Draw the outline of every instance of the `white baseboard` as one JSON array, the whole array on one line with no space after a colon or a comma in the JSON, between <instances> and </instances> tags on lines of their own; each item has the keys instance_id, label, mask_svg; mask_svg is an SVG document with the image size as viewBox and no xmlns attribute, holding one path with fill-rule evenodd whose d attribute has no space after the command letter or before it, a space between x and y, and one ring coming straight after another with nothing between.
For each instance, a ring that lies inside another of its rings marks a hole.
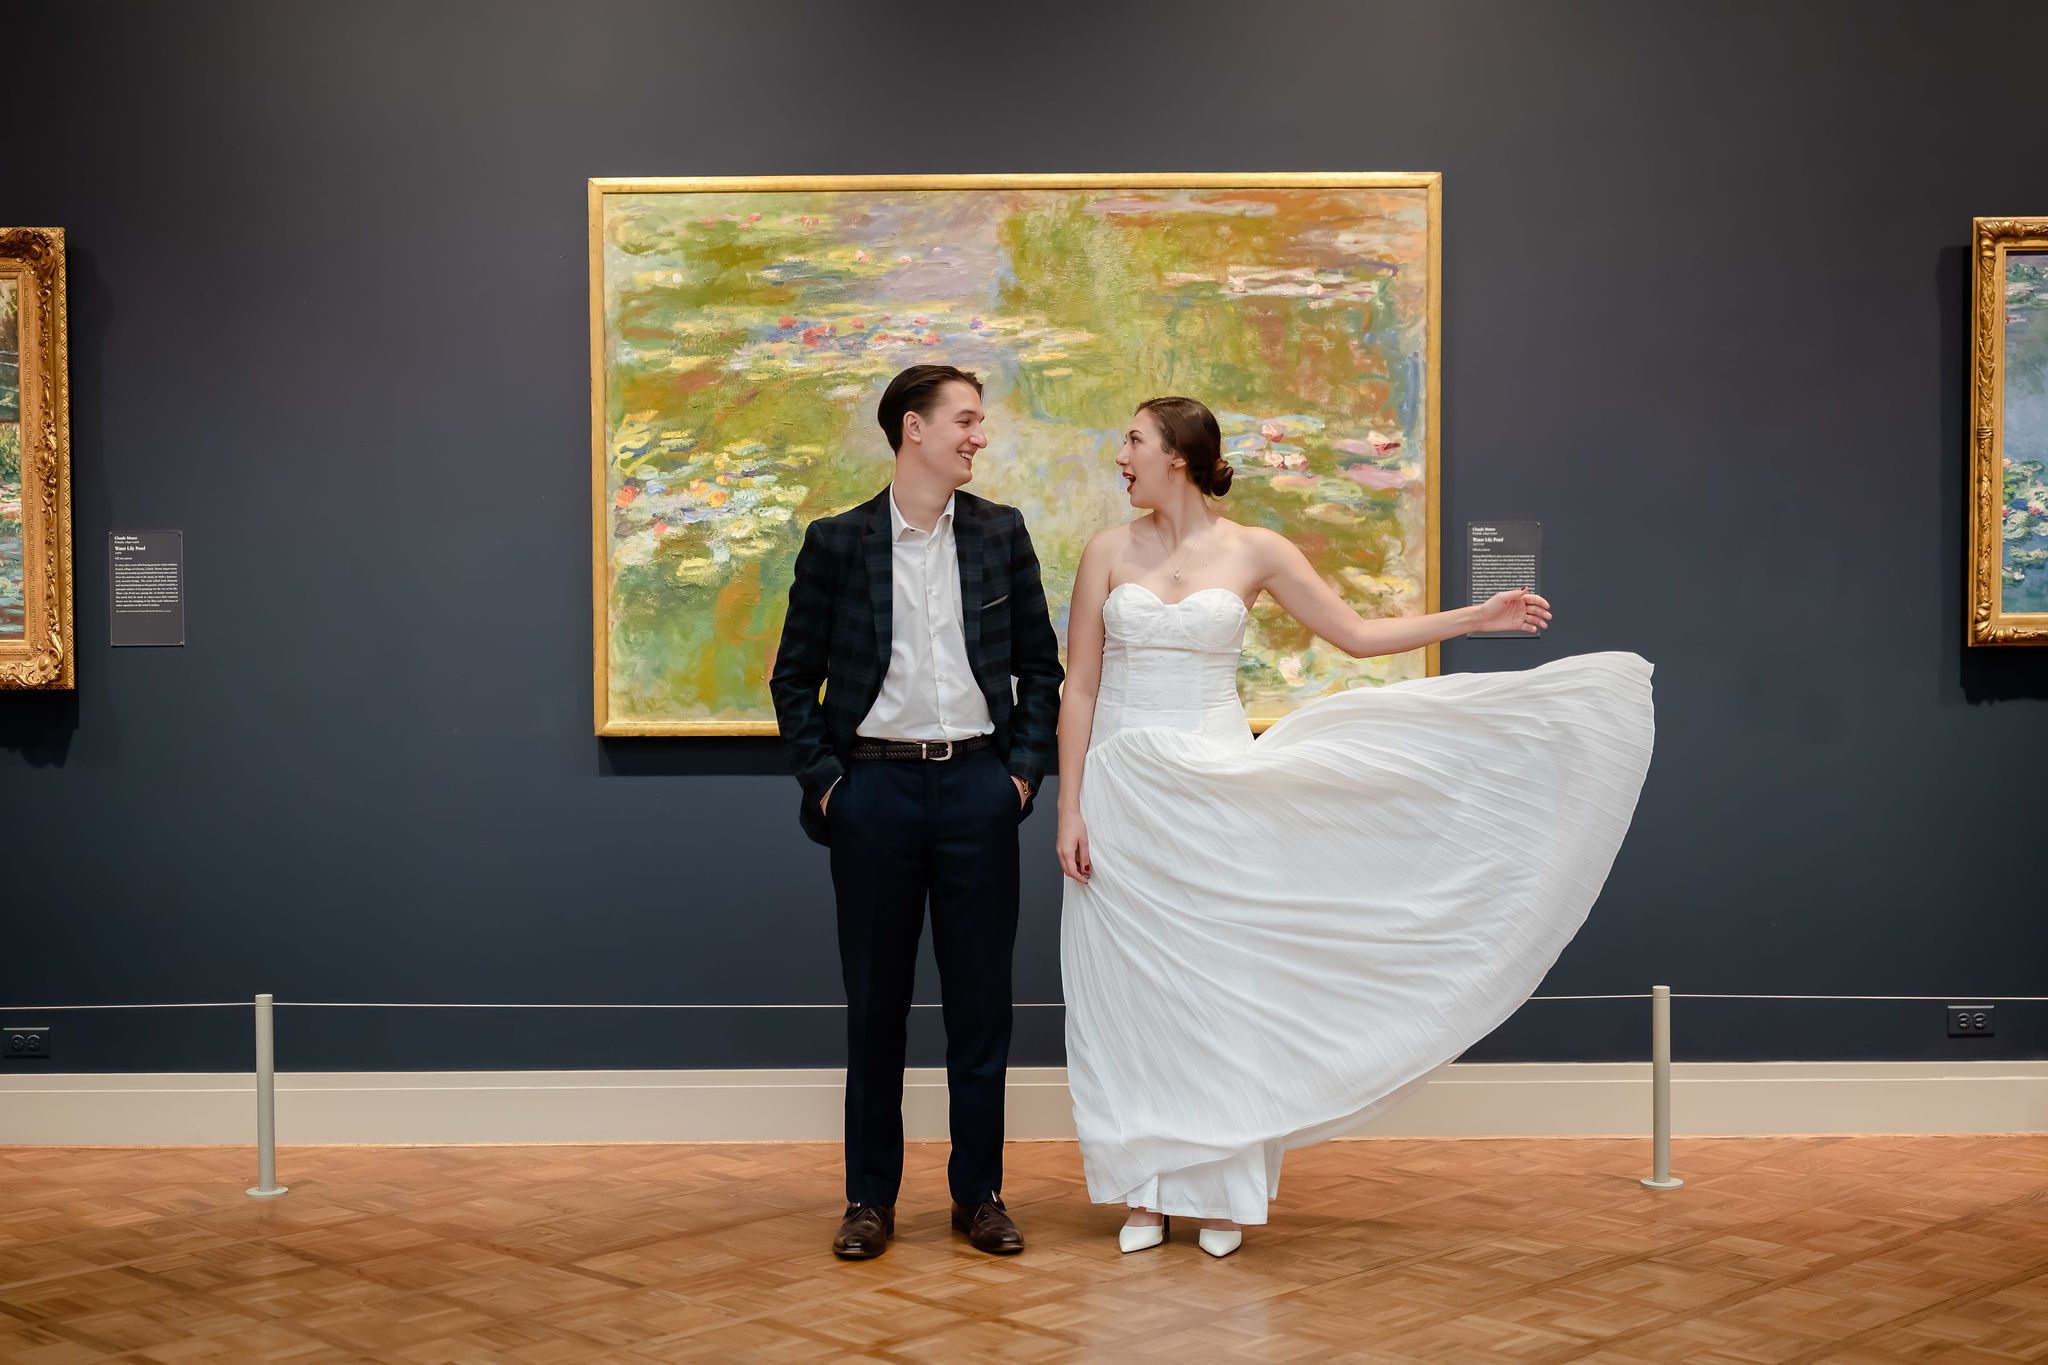
<instances>
[{"instance_id":1,"label":"white baseboard","mask_svg":"<svg viewBox=\"0 0 2048 1365\"><path fill-rule=\"evenodd\" d=\"M279 1144L437 1144L836 1140L841 1136L843 1077L837 1069L802 1070L369 1073L292 1073L276 1079ZM2048 1061L1958 1063L1683 1063L1673 1066L1674 1133L1681 1136L1841 1133L1946 1133L2048 1131ZM254 1143L254 1076L226 1074L0 1075L0 1145L197 1145ZM1364 1137L1615 1136L1647 1134L1651 1113L1648 1063L1607 1064L1463 1064L1447 1067L1405 1103L1360 1131ZM1073 1137L1064 1068L1011 1069L1006 1126L1014 1139ZM915 1139L946 1136L944 1072L920 1068L906 1076L906 1133Z\"/></svg>"}]
</instances>

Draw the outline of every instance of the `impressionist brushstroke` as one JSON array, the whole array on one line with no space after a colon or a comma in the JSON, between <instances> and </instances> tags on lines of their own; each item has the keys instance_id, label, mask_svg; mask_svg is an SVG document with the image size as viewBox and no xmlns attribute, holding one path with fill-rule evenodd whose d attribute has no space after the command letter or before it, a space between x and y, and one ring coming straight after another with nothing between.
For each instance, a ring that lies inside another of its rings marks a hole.
<instances>
[{"instance_id":1,"label":"impressionist brushstroke","mask_svg":"<svg viewBox=\"0 0 2048 1365\"><path fill-rule=\"evenodd\" d=\"M771 719L765 684L803 524L872 497L890 478L890 455L873 413L887 379L912 362L949 362L983 376L991 449L979 461L971 491L1022 509L1042 561L1055 624L1063 631L1079 549L1093 531L1131 516L1112 458L1136 402L1162 393L1192 394L1217 410L1238 476L1224 510L1289 535L1355 607L1372 614L1416 614L1427 602L1428 193L1419 188L1066 191L1061 190L606 194L601 222L609 715L616 720L726 722ZM1424 655L1352 661L1263 604L1252 625L1239 685L1251 714L1273 718L1336 688L1420 676Z\"/></svg>"},{"instance_id":2,"label":"impressionist brushstroke","mask_svg":"<svg viewBox=\"0 0 2048 1365\"><path fill-rule=\"evenodd\" d=\"M2001 577L2003 613L2048 613L2048 264L2040 255L2007 255L2002 428L2003 490Z\"/></svg>"},{"instance_id":3,"label":"impressionist brushstroke","mask_svg":"<svg viewBox=\"0 0 2048 1365\"><path fill-rule=\"evenodd\" d=\"M25 615L19 395L19 324L16 286L14 280L0 280L0 639L19 639L25 635Z\"/></svg>"}]
</instances>

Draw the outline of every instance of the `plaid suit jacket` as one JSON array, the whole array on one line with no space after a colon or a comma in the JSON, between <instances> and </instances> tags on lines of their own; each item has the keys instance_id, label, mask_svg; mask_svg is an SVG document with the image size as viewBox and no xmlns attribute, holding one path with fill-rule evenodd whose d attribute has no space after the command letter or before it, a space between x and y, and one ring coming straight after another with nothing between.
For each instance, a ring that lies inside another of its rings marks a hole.
<instances>
[{"instance_id":1,"label":"plaid suit jacket","mask_svg":"<svg viewBox=\"0 0 2048 1365\"><path fill-rule=\"evenodd\" d=\"M826 843L826 825L818 803L844 771L857 728L878 697L891 653L893 605L892 529L886 489L865 504L809 525L796 562L785 623L769 683L785 755L801 786L800 823L814 842ZM956 495L954 525L966 652L994 725L993 739L1009 770L1036 791L1053 757L1062 672L1034 549L1019 511L960 491Z\"/></svg>"}]
</instances>

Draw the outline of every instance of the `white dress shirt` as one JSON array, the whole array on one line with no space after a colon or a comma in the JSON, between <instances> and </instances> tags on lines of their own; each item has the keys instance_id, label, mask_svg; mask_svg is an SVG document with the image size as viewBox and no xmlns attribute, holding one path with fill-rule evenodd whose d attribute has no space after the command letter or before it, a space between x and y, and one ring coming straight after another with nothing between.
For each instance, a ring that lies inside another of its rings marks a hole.
<instances>
[{"instance_id":1,"label":"white dress shirt","mask_svg":"<svg viewBox=\"0 0 2048 1365\"><path fill-rule=\"evenodd\" d=\"M934 528L925 531L907 524L891 489L889 500L892 534L893 608L889 663L878 697L855 733L868 738L927 740L965 739L994 730L987 704L972 673L966 651L954 524L955 500L950 497Z\"/></svg>"}]
</instances>

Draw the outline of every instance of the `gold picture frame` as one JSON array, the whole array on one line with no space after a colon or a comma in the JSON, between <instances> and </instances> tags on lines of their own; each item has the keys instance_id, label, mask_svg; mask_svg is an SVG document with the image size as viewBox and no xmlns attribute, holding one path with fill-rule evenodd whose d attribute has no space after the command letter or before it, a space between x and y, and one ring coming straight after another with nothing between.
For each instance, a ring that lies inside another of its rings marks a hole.
<instances>
[{"instance_id":1,"label":"gold picture frame","mask_svg":"<svg viewBox=\"0 0 2048 1365\"><path fill-rule=\"evenodd\" d=\"M0 388L0 689L68 690L75 686L68 408L68 354L64 233L56 228L0 228L0 353Z\"/></svg>"},{"instance_id":2,"label":"gold picture frame","mask_svg":"<svg viewBox=\"0 0 2048 1365\"><path fill-rule=\"evenodd\" d=\"M1404 531L1382 562L1317 565L1364 609L1377 604L1387 615L1432 612L1441 609L1442 175L1435 172L1391 173L1314 172L1304 173L901 175L663 178L593 178L588 185L591 455L593 696L595 731L599 737L773 735L777 728L767 701L760 651L779 625L779 613L758 605L782 588L772 573L764 576L751 600L745 592L723 591L716 608L692 605L686 612L719 622L716 629L669 630L669 617L633 606L637 618L621 612L621 573L648 575L651 561L678 579L693 573L710 582L725 544L679 550L678 519L672 515L686 485L696 495L720 498L725 476L745 478L746 438L726 439L681 414L682 405L646 395L660 393L633 351L666 348L658 359L676 372L661 376L677 390L712 383L706 374L731 359L721 338L706 345L707 326L692 325L680 303L634 314L631 327L623 325L621 280L628 291L675 288L679 300L701 287L690 267L695 240L685 230L702 224L708 236L696 258L720 260L729 279L743 258L755 277L781 276L782 264L816 248L818 203L832 196L909 196L981 191L1010 195L1051 192L1157 198L1173 202L1229 193L1272 196L1379 192L1400 203L1402 252L1375 260L1372 247L1358 247L1360 272L1402 277L1399 315L1413 345L1402 352L1420 378L1405 370L1387 382L1400 396L1401 422L1328 430L1322 445L1341 447L1341 455L1311 447L1306 470L1287 443L1299 441L1286 416L1263 422L1254 414L1248 442L1257 442L1266 464L1285 459L1285 467L1266 468L1253 457L1252 479L1245 479L1247 461L1229 449L1243 485L1256 489L1268 475L1303 483L1318 477L1337 489L1323 524L1308 524L1327 539L1358 525L1358 504L1368 497L1401 502ZM1270 641L1259 679L1247 674L1247 704L1256 730L1315 695L1316 687L1367 685L1440 671L1439 646L1431 645L1385 661L1331 661L1312 649L1296 660L1278 660ZM716 696L710 706L642 704L632 685L642 683L640 641L671 636L666 657L684 659L730 689L737 678L759 697L738 709ZM759 299L720 297L697 304L733 334L758 325L760 313L790 329L791 349L813 337L802 305L768 311ZM851 505L847 489L837 502L813 499L818 505L764 505L746 516L751 544L773 535L788 538L791 515L802 521ZM1040 544L1056 628L1063 628L1065 594L1078 552L1072 546ZM622 215L644 208L653 196L694 204L689 211L625 241ZM778 225L811 225L812 241L793 241L800 231L787 228L776 249L790 254L753 260L744 254ZM1247 282L1229 281L1239 294L1282 293L1284 269L1261 272L1256 264ZM872 403L882 379L856 371L834 394L868 384L867 416L854 427L872 427ZM868 265L840 267L854 273L884 264L884 258L855 254L849 241L838 254ZM1256 657L1266 617L1278 610L1260 605L1247 654ZM821 311L818 327L843 338L848 320ZM643 478L643 471L662 469L664 459L677 466L696 459L702 467ZM1261 262L1296 267L1299 288L1322 290L1297 261ZM1330 282L1332 298L1315 306L1344 308L1343 286ZM878 466L861 497L887 482L887 470ZM977 484L974 491L1021 504L1002 489ZM984 320L960 309L959 325L978 329ZM1358 232L1355 238L1380 245L1377 225ZM1280 696L1290 686L1294 700L1263 706L1260 699ZM1287 414L1305 410L1276 406L1247 413ZM903 323L925 323L917 308L906 308ZM887 264L912 262L891 246ZM660 538L655 551L637 542L650 534ZM852 308L874 326L872 306ZM646 438L637 449L621 432L631 425L633 439ZM901 363L937 355L905 352ZM856 448L842 455L850 463L864 458ZM744 196L767 197L768 203L742 204ZM1384 505L1361 515L1385 516ZM1276 425L1286 429L1284 435L1266 436ZM778 553L793 556L792 542ZM656 496L639 496L658 484ZM1396 221L1393 212L1375 224Z\"/></svg>"},{"instance_id":3,"label":"gold picture frame","mask_svg":"<svg viewBox=\"0 0 2048 1365\"><path fill-rule=\"evenodd\" d=\"M1970 572L1968 576L1967 641L1970 646L2048 645L2048 218L1981 218L1974 219L1971 396Z\"/></svg>"}]
</instances>

